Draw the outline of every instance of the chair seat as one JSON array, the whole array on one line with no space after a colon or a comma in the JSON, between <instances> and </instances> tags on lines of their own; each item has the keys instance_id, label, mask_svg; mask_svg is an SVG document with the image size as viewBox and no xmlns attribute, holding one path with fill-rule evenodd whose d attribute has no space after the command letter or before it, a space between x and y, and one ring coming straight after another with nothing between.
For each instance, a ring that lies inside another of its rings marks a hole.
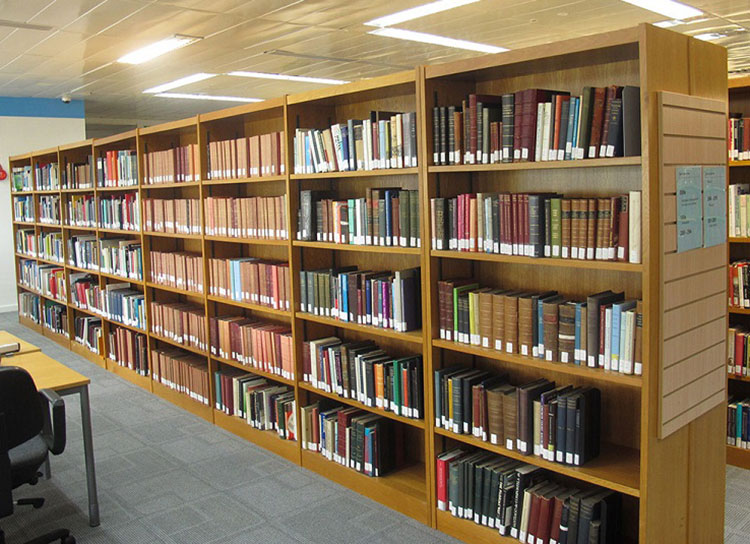
<instances>
[{"instance_id":1,"label":"chair seat","mask_svg":"<svg viewBox=\"0 0 750 544\"><path fill-rule=\"evenodd\" d=\"M9 450L8 454L10 459L12 484L13 489L19 486L36 480L38 471L41 466L48 457L48 446L40 434L25 442L14 448Z\"/></svg>"}]
</instances>

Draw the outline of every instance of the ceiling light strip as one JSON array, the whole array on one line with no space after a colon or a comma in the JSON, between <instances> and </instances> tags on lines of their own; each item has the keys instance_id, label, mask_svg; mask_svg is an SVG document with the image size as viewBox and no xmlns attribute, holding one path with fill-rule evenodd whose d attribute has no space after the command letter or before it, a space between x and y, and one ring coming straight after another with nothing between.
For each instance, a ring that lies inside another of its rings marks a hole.
<instances>
[{"instance_id":1,"label":"ceiling light strip","mask_svg":"<svg viewBox=\"0 0 750 544\"><path fill-rule=\"evenodd\" d=\"M430 34L394 28L381 28L368 32L371 34L381 36L442 46L475 51L486 53L500 53L509 50L506 48L500 47L463 40Z\"/></svg>"},{"instance_id":2,"label":"ceiling light strip","mask_svg":"<svg viewBox=\"0 0 750 544\"><path fill-rule=\"evenodd\" d=\"M325 78L289 75L282 74L244 71L235 71L227 73L227 75L231 76L262 79L281 80L323 84L337 85L349 83L349 81Z\"/></svg>"},{"instance_id":3,"label":"ceiling light strip","mask_svg":"<svg viewBox=\"0 0 750 544\"><path fill-rule=\"evenodd\" d=\"M216 76L218 74L204 73L197 73L160 85L145 90L142 92L149 94L161 93L167 91L193 83L205 80Z\"/></svg>"},{"instance_id":4,"label":"ceiling light strip","mask_svg":"<svg viewBox=\"0 0 750 544\"><path fill-rule=\"evenodd\" d=\"M187 99L219 101L251 103L264 101L264 99L239 97L233 96L210 95L200 94L163 92L165 93L159 93L155 95L156 97L167 98Z\"/></svg>"},{"instance_id":5,"label":"ceiling light strip","mask_svg":"<svg viewBox=\"0 0 750 544\"><path fill-rule=\"evenodd\" d=\"M384 27L390 26L429 15L452 9L477 2L478 0L438 0L433 2L401 11L365 22L364 24L370 26Z\"/></svg>"},{"instance_id":6,"label":"ceiling light strip","mask_svg":"<svg viewBox=\"0 0 750 544\"><path fill-rule=\"evenodd\" d=\"M129 64L140 64L146 62L173 50L181 48L196 42L202 39L201 37L178 35L156 42L131 52L119 58L117 62Z\"/></svg>"},{"instance_id":7,"label":"ceiling light strip","mask_svg":"<svg viewBox=\"0 0 750 544\"><path fill-rule=\"evenodd\" d=\"M674 19L681 20L702 15L703 13L701 10L674 0L621 0L627 3L665 16Z\"/></svg>"}]
</instances>

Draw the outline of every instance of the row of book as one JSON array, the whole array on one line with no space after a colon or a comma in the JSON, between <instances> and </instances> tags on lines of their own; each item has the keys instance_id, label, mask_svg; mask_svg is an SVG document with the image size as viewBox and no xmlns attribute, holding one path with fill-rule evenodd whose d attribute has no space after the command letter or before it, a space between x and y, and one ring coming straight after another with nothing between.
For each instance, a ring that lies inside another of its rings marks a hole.
<instances>
[{"instance_id":1,"label":"row of book","mask_svg":"<svg viewBox=\"0 0 750 544\"><path fill-rule=\"evenodd\" d=\"M404 168L417 167L416 112L401 113L372 111L368 120L351 119L344 123L334 124L325 129L303 128L296 129L294 140L295 173L300 174Z\"/></svg>"},{"instance_id":2,"label":"row of book","mask_svg":"<svg viewBox=\"0 0 750 544\"><path fill-rule=\"evenodd\" d=\"M60 208L60 197L56 195L40 195L38 203L38 222L46 224L59 225L61 221Z\"/></svg>"},{"instance_id":3,"label":"row of book","mask_svg":"<svg viewBox=\"0 0 750 544\"><path fill-rule=\"evenodd\" d=\"M327 197L326 193L320 191L302 190L300 194L300 208L298 214L298 226L297 239L345 244L411 247L421 247L419 208L419 191L396 188L367 188L365 198L353 198L345 200L337 200Z\"/></svg>"},{"instance_id":4,"label":"row of book","mask_svg":"<svg viewBox=\"0 0 750 544\"><path fill-rule=\"evenodd\" d=\"M75 341L82 345L95 354L100 354L100 345L103 334L103 328L101 319L96 317L88 316L76 316L74 320L74 337Z\"/></svg>"},{"instance_id":5,"label":"row of book","mask_svg":"<svg viewBox=\"0 0 750 544\"><path fill-rule=\"evenodd\" d=\"M729 268L729 291L728 296L729 302L729 306L737 308L750 308L750 261L746 260L741 260L730 263Z\"/></svg>"},{"instance_id":6,"label":"row of book","mask_svg":"<svg viewBox=\"0 0 750 544\"><path fill-rule=\"evenodd\" d=\"M208 174L210 180L252 178L256 177L280 175L285 174L285 136L283 132L274 132L265 134L218 141L208 141Z\"/></svg>"},{"instance_id":7,"label":"row of book","mask_svg":"<svg viewBox=\"0 0 750 544\"><path fill-rule=\"evenodd\" d=\"M138 178L137 155L135 150L110 150L103 153L96 158L97 187L115 187L138 186Z\"/></svg>"},{"instance_id":8,"label":"row of book","mask_svg":"<svg viewBox=\"0 0 750 544\"><path fill-rule=\"evenodd\" d=\"M192 182L200 180L200 163L197 144L188 144L183 146L175 147L166 150L146 152L144 159L144 175L145 183L151 185L155 184Z\"/></svg>"},{"instance_id":9,"label":"row of book","mask_svg":"<svg viewBox=\"0 0 750 544\"><path fill-rule=\"evenodd\" d=\"M64 246L63 237L61 232L54 232L40 231L36 238L36 256L43 259L64 263ZM28 240L28 230L26 236Z\"/></svg>"},{"instance_id":10,"label":"row of book","mask_svg":"<svg viewBox=\"0 0 750 544\"><path fill-rule=\"evenodd\" d=\"M207 363L205 358L187 353L176 348L171 349L151 349L151 376L153 380L167 387L187 396L200 403L209 406L209 375Z\"/></svg>"},{"instance_id":11,"label":"row of book","mask_svg":"<svg viewBox=\"0 0 750 544\"><path fill-rule=\"evenodd\" d=\"M733 161L739 161L750 160L750 120L739 113L730 113L728 120L728 135L727 139L728 155L728 160Z\"/></svg>"},{"instance_id":12,"label":"row of book","mask_svg":"<svg viewBox=\"0 0 750 544\"><path fill-rule=\"evenodd\" d=\"M156 251L151 250L149 254L150 260L150 281L156 284L202 294L204 287L204 265L202 256L198 253L182 252Z\"/></svg>"},{"instance_id":13,"label":"row of book","mask_svg":"<svg viewBox=\"0 0 750 544\"><path fill-rule=\"evenodd\" d=\"M58 163L36 163L35 169L36 191L53 190L60 190L60 173Z\"/></svg>"},{"instance_id":14,"label":"row of book","mask_svg":"<svg viewBox=\"0 0 750 544\"><path fill-rule=\"evenodd\" d=\"M568 300L556 291L539 292L482 287L472 279L438 281L439 330L441 339L544 360L605 369L624 374L642 374L642 310L640 301L625 298L623 293L605 291L588 296L585 301Z\"/></svg>"},{"instance_id":15,"label":"row of book","mask_svg":"<svg viewBox=\"0 0 750 544\"><path fill-rule=\"evenodd\" d=\"M62 302L66 302L66 286L64 268L50 264L39 263L35 260L31 259L21 259L19 262L19 268L18 279L21 284L46 296Z\"/></svg>"},{"instance_id":16,"label":"row of book","mask_svg":"<svg viewBox=\"0 0 750 544\"><path fill-rule=\"evenodd\" d=\"M744 377L749 377L750 359L750 332L743 327L739 326L732 326L728 328L727 349L727 358L728 372L729 376Z\"/></svg>"},{"instance_id":17,"label":"row of book","mask_svg":"<svg viewBox=\"0 0 750 544\"><path fill-rule=\"evenodd\" d=\"M104 197L99 197L98 216L99 228L123 230L135 231L139 231L141 227L139 195L134 192Z\"/></svg>"},{"instance_id":18,"label":"row of book","mask_svg":"<svg viewBox=\"0 0 750 544\"><path fill-rule=\"evenodd\" d=\"M18 293L18 311L19 315L32 321L37 324L41 322L41 316L40 297L36 294L24 291Z\"/></svg>"},{"instance_id":19,"label":"row of book","mask_svg":"<svg viewBox=\"0 0 750 544\"><path fill-rule=\"evenodd\" d=\"M750 184L746 183L729 184L728 205L728 228L730 237L746 237L750 236L750 198ZM750 132L750 126L747 131Z\"/></svg>"},{"instance_id":20,"label":"row of book","mask_svg":"<svg viewBox=\"0 0 750 544\"><path fill-rule=\"evenodd\" d=\"M180 344L192 347L206 352L208 348L208 337L205 324L205 314L203 306L187 302L171 302L151 301L150 305L151 311L151 332Z\"/></svg>"},{"instance_id":21,"label":"row of book","mask_svg":"<svg viewBox=\"0 0 750 544\"><path fill-rule=\"evenodd\" d=\"M545 469L487 452L456 448L437 455L436 466L437 508L459 518L473 520L476 524L496 529L502 535L524 543L545 544L611 544L622 541L622 498L617 492L597 487L578 489L551 479L554 475Z\"/></svg>"},{"instance_id":22,"label":"row of book","mask_svg":"<svg viewBox=\"0 0 750 544\"><path fill-rule=\"evenodd\" d=\"M209 258L209 295L227 298L235 301L259 305L278 310L290 311L291 279L289 275L289 263L269 261L253 257L241 257L239 258Z\"/></svg>"},{"instance_id":23,"label":"row of book","mask_svg":"<svg viewBox=\"0 0 750 544\"><path fill-rule=\"evenodd\" d=\"M108 320L117 322L146 331L147 330L146 319L146 311L144 294L142 292L132 289L129 283L125 282L108 284L100 292L100 298L99 313ZM96 309L91 309L96 312Z\"/></svg>"},{"instance_id":24,"label":"row of book","mask_svg":"<svg viewBox=\"0 0 750 544\"><path fill-rule=\"evenodd\" d=\"M216 393L215 408L229 415L245 419L250 426L259 430L274 431L283 439L296 442L296 405L293 388L271 382L266 379L231 367L213 373Z\"/></svg>"},{"instance_id":25,"label":"row of book","mask_svg":"<svg viewBox=\"0 0 750 544\"><path fill-rule=\"evenodd\" d=\"M129 279L139 281L143 281L142 248L140 241L121 238L114 238L110 239L102 239L98 240L100 250L99 263L99 271L106 274L110 274Z\"/></svg>"},{"instance_id":26,"label":"row of book","mask_svg":"<svg viewBox=\"0 0 750 544\"><path fill-rule=\"evenodd\" d=\"M243 365L291 380L295 380L294 359L294 348L291 330L288 325L269 322L249 317L230 315L210 318L209 322L211 337L211 355L236 361Z\"/></svg>"},{"instance_id":27,"label":"row of book","mask_svg":"<svg viewBox=\"0 0 750 544\"><path fill-rule=\"evenodd\" d=\"M69 162L65 159L64 167L62 171L62 189L86 189L93 188L95 176L93 169L93 156L89 155L85 161L73 162Z\"/></svg>"},{"instance_id":28,"label":"row of book","mask_svg":"<svg viewBox=\"0 0 750 544\"><path fill-rule=\"evenodd\" d=\"M13 167L11 171L12 190L15 192L30 192L34 190L32 176L31 165L25 165L27 166Z\"/></svg>"},{"instance_id":29,"label":"row of book","mask_svg":"<svg viewBox=\"0 0 750 544\"><path fill-rule=\"evenodd\" d=\"M67 241L68 249L68 264L74 267L91 270L99 270L99 259L100 255L99 246L99 240L96 235L76 235L70 236Z\"/></svg>"},{"instance_id":30,"label":"row of book","mask_svg":"<svg viewBox=\"0 0 750 544\"><path fill-rule=\"evenodd\" d=\"M729 397L727 408L727 444L733 446L744 449L750 449L750 398L744 398L736 395Z\"/></svg>"},{"instance_id":31,"label":"row of book","mask_svg":"<svg viewBox=\"0 0 750 544\"><path fill-rule=\"evenodd\" d=\"M376 407L408 418L423 419L423 377L422 355L395 357L380 348L372 341L346 342L335 336L303 342L303 380L317 389L355 400L369 407Z\"/></svg>"},{"instance_id":32,"label":"row of book","mask_svg":"<svg viewBox=\"0 0 750 544\"><path fill-rule=\"evenodd\" d=\"M403 426L383 416L352 407L338 405L325 399L301 408L300 435L303 449L319 452L327 459L357 471L371 477L383 476L403 464L405 455L404 448Z\"/></svg>"},{"instance_id":33,"label":"row of book","mask_svg":"<svg viewBox=\"0 0 750 544\"><path fill-rule=\"evenodd\" d=\"M210 236L220 236L238 238L255 238L284 240L288 238L287 195L263 197L209 197L205 198L206 234Z\"/></svg>"},{"instance_id":34,"label":"row of book","mask_svg":"<svg viewBox=\"0 0 750 544\"><path fill-rule=\"evenodd\" d=\"M553 193L521 194L473 193L461 194L453 198L435 198L430 201L432 249L447 250L538 257L595 260L614 260L639 264L641 257L641 236L640 191L632 191L627 195L604 198L567 198Z\"/></svg>"},{"instance_id":35,"label":"row of book","mask_svg":"<svg viewBox=\"0 0 750 544\"><path fill-rule=\"evenodd\" d=\"M534 161L555 161L640 155L640 91L638 87L612 85L607 87L584 87L581 96L571 96L571 92L531 89L501 95L471 94L458 106L438 106L433 108L433 161L435 165L480 164Z\"/></svg>"},{"instance_id":36,"label":"row of book","mask_svg":"<svg viewBox=\"0 0 750 544\"><path fill-rule=\"evenodd\" d=\"M14 221L27 222L31 223L35 222L33 196L29 195L30 196L15 196L13 199Z\"/></svg>"},{"instance_id":37,"label":"row of book","mask_svg":"<svg viewBox=\"0 0 750 544\"><path fill-rule=\"evenodd\" d=\"M67 307L64 305L53 302L54 301L44 300L42 307L42 323L44 327L51 331L69 338L68 327Z\"/></svg>"},{"instance_id":38,"label":"row of book","mask_svg":"<svg viewBox=\"0 0 750 544\"><path fill-rule=\"evenodd\" d=\"M420 329L421 325L421 271L419 267L391 272L383 271L358 270L356 265L342 268L300 271L300 312L329 317L343 321L403 332Z\"/></svg>"},{"instance_id":39,"label":"row of book","mask_svg":"<svg viewBox=\"0 0 750 544\"><path fill-rule=\"evenodd\" d=\"M93 195L83 195L73 194L69 196L66 204L67 208L67 216L66 221L69 226L73 226L93 228L97 228L97 211L96 200Z\"/></svg>"},{"instance_id":40,"label":"row of book","mask_svg":"<svg viewBox=\"0 0 750 544\"><path fill-rule=\"evenodd\" d=\"M152 232L187 234L201 234L201 216L200 201L196 199L152 199L148 198L143 200L143 210L145 231Z\"/></svg>"},{"instance_id":41,"label":"row of book","mask_svg":"<svg viewBox=\"0 0 750 544\"><path fill-rule=\"evenodd\" d=\"M91 311L101 314L99 307L100 301L100 292L98 279L90 274L78 272L70 272L70 296L72 304L79 309Z\"/></svg>"},{"instance_id":42,"label":"row of book","mask_svg":"<svg viewBox=\"0 0 750 544\"><path fill-rule=\"evenodd\" d=\"M115 326L110 328L108 335L107 347L109 359L115 362L120 366L127 368L143 376L149 376L148 347L147 338L144 334L138 333L122 327Z\"/></svg>"},{"instance_id":43,"label":"row of book","mask_svg":"<svg viewBox=\"0 0 750 544\"><path fill-rule=\"evenodd\" d=\"M38 244L38 240L35 231L32 227L31 229L20 229L16 230L15 239L16 237L16 252L31 257L35 257L39 254L37 250Z\"/></svg>"}]
</instances>

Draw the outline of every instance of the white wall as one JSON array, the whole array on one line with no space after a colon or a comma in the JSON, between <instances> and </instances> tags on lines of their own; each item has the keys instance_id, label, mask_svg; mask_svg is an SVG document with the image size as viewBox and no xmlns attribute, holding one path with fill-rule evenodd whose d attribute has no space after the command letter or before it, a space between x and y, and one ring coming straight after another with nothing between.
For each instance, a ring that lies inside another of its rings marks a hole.
<instances>
[{"instance_id":1,"label":"white wall","mask_svg":"<svg viewBox=\"0 0 750 544\"><path fill-rule=\"evenodd\" d=\"M0 312L17 310L15 259L14 254L15 242L13 238L10 196L10 167L8 157L52 147L85 139L85 118L59 118L13 117L0 116L0 163L8 173L8 178L0 183Z\"/></svg>"}]
</instances>

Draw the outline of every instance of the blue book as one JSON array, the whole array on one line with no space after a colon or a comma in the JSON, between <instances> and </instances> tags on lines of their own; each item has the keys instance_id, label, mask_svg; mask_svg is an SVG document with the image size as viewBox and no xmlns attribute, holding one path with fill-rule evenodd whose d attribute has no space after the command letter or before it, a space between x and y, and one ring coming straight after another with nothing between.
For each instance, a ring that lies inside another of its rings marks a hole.
<instances>
[{"instance_id":1,"label":"blue book","mask_svg":"<svg viewBox=\"0 0 750 544\"><path fill-rule=\"evenodd\" d=\"M372 322L371 315L372 317L372 280L366 280L365 283L365 317L363 317L363 324L366 324L368 319Z\"/></svg>"},{"instance_id":2,"label":"blue book","mask_svg":"<svg viewBox=\"0 0 750 544\"><path fill-rule=\"evenodd\" d=\"M619 363L620 359L620 340L622 316L623 312L635 308L636 301L631 300L612 304L612 311L611 336L611 345L610 370L619 372L620 367Z\"/></svg>"},{"instance_id":3,"label":"blue book","mask_svg":"<svg viewBox=\"0 0 750 544\"><path fill-rule=\"evenodd\" d=\"M347 200L348 222L348 229L347 237L344 243L352 244L355 238L356 233L356 219L355 215L356 207L356 199L351 198Z\"/></svg>"},{"instance_id":4,"label":"blue book","mask_svg":"<svg viewBox=\"0 0 750 544\"><path fill-rule=\"evenodd\" d=\"M537 357L543 359L545 358L544 336L543 315L543 304L538 304L537 308L537 312L538 344Z\"/></svg>"},{"instance_id":5,"label":"blue book","mask_svg":"<svg viewBox=\"0 0 750 544\"><path fill-rule=\"evenodd\" d=\"M577 97L571 97L570 102L570 106L568 120L565 149L564 154L564 160L571 160L572 158L573 136L575 131L574 127L577 105Z\"/></svg>"},{"instance_id":6,"label":"blue book","mask_svg":"<svg viewBox=\"0 0 750 544\"><path fill-rule=\"evenodd\" d=\"M350 119L347 121L348 143L348 150L349 170L356 170L356 157L354 135L354 120Z\"/></svg>"},{"instance_id":7,"label":"blue book","mask_svg":"<svg viewBox=\"0 0 750 544\"><path fill-rule=\"evenodd\" d=\"M311 164L312 166L311 145L310 134L308 131L304 136L304 143L305 153L304 162L303 173L307 173L308 168Z\"/></svg>"},{"instance_id":8,"label":"blue book","mask_svg":"<svg viewBox=\"0 0 750 544\"><path fill-rule=\"evenodd\" d=\"M339 314L339 319L345 321L349 321L349 312L348 295L349 291L348 286L348 273L344 273L339 275L340 288L341 294L341 302Z\"/></svg>"},{"instance_id":9,"label":"blue book","mask_svg":"<svg viewBox=\"0 0 750 544\"><path fill-rule=\"evenodd\" d=\"M743 433L742 418L744 409L741 403L738 403L736 413L736 434L738 441L742 441ZM741 447L741 443L736 445Z\"/></svg>"},{"instance_id":10,"label":"blue book","mask_svg":"<svg viewBox=\"0 0 750 544\"><path fill-rule=\"evenodd\" d=\"M385 240L385 245L389 246L393 245L391 240L392 234L392 199L394 195L394 190L386 190L385 195L385 229L386 233Z\"/></svg>"},{"instance_id":11,"label":"blue book","mask_svg":"<svg viewBox=\"0 0 750 544\"><path fill-rule=\"evenodd\" d=\"M349 132L347 124L341 123L340 125L341 135L341 139L342 153L346 166L343 170L349 170L350 161L349 146Z\"/></svg>"},{"instance_id":12,"label":"blue book","mask_svg":"<svg viewBox=\"0 0 750 544\"><path fill-rule=\"evenodd\" d=\"M586 303L580 302L576 303L575 318L575 341L574 362L576 365L580 365L583 358L581 355L581 347L582 317L582 308Z\"/></svg>"},{"instance_id":13,"label":"blue book","mask_svg":"<svg viewBox=\"0 0 750 544\"><path fill-rule=\"evenodd\" d=\"M577 148L579 136L579 125L580 115L581 101L581 97L576 97L576 103L574 120L573 125L573 136L572 143L573 141L572 154L572 158L576 159L575 154L575 149Z\"/></svg>"}]
</instances>

